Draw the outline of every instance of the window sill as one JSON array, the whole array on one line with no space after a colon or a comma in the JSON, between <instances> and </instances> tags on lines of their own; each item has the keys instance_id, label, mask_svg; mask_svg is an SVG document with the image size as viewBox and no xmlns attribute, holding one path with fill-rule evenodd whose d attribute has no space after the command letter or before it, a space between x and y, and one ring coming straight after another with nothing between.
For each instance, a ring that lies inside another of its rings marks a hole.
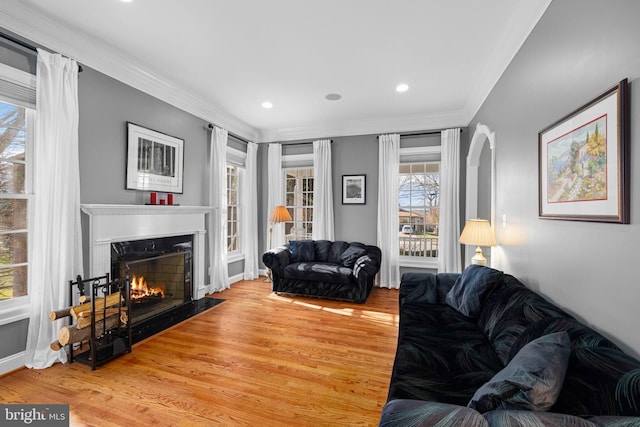
<instances>
[{"instance_id":1,"label":"window sill","mask_svg":"<svg viewBox=\"0 0 640 427\"><path fill-rule=\"evenodd\" d=\"M244 253L238 252L234 253L232 253L228 254L228 264L244 260L246 258L245 257Z\"/></svg>"},{"instance_id":2,"label":"window sill","mask_svg":"<svg viewBox=\"0 0 640 427\"><path fill-rule=\"evenodd\" d=\"M438 259L426 259L419 257L408 257L400 256L399 262L401 267L423 268L428 269L438 269Z\"/></svg>"},{"instance_id":3,"label":"window sill","mask_svg":"<svg viewBox=\"0 0 640 427\"><path fill-rule=\"evenodd\" d=\"M24 297L24 301L8 301L4 304L0 304L0 326L1 326L17 322L26 319L30 318L30 302L28 297Z\"/></svg>"}]
</instances>

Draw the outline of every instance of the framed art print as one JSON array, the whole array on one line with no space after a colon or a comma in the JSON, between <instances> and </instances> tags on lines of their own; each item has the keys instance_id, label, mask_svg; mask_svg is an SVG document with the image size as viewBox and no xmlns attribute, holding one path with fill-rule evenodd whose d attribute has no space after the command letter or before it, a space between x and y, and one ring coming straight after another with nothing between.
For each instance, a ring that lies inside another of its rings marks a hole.
<instances>
[{"instance_id":1,"label":"framed art print","mask_svg":"<svg viewBox=\"0 0 640 427\"><path fill-rule=\"evenodd\" d=\"M628 84L626 78L587 104L539 132L538 139L539 147L539 217L543 219L553 219L622 223L629 224L629 133Z\"/></svg>"},{"instance_id":2,"label":"framed art print","mask_svg":"<svg viewBox=\"0 0 640 427\"><path fill-rule=\"evenodd\" d=\"M174 193L183 193L183 186L184 140L142 127L128 121L127 126L128 144L126 189Z\"/></svg>"},{"instance_id":3,"label":"framed art print","mask_svg":"<svg viewBox=\"0 0 640 427\"><path fill-rule=\"evenodd\" d=\"M366 204L366 175L342 175L342 204Z\"/></svg>"}]
</instances>

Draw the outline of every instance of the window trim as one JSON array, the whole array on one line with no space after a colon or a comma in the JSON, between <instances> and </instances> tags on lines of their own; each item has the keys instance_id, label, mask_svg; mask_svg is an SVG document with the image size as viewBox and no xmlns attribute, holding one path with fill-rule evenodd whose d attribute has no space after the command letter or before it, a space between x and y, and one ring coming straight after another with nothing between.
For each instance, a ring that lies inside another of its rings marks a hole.
<instances>
[{"instance_id":1,"label":"window trim","mask_svg":"<svg viewBox=\"0 0 640 427\"><path fill-rule=\"evenodd\" d=\"M31 297L30 293L31 287L32 270L33 232L33 212L34 206L33 175L34 171L33 164L33 150L35 117L36 113L34 109L28 106L17 103L10 97L0 93L0 102L7 103L18 106L26 109L26 129L25 166L26 170L24 194L6 194L16 199L25 199L28 201L27 216L27 242L28 246L27 259L27 295L6 300L0 302L0 326L17 322L29 318L31 311ZM7 79L13 76L22 74L29 75L21 71L13 69L3 64L0 64L0 79ZM22 83L26 87L35 90L35 78L16 83ZM13 70L16 71L6 74L6 70ZM29 87L32 82L34 87Z\"/></svg>"}]
</instances>

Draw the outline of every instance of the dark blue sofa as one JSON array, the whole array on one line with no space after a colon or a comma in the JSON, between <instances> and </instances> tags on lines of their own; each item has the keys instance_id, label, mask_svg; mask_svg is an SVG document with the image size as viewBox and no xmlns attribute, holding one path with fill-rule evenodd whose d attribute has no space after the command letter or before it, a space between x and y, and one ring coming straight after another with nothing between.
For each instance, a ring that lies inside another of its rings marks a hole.
<instances>
[{"instance_id":1,"label":"dark blue sofa","mask_svg":"<svg viewBox=\"0 0 640 427\"><path fill-rule=\"evenodd\" d=\"M349 243L342 241L314 240L292 241L288 244L268 251L263 254L263 262L271 270L272 280L272 290L277 293L342 300L360 303L365 303L373 287L375 277L380 267L381 252L378 247L356 242Z\"/></svg>"},{"instance_id":2,"label":"dark blue sofa","mask_svg":"<svg viewBox=\"0 0 640 427\"><path fill-rule=\"evenodd\" d=\"M613 343L526 287L514 277L486 267L470 266L461 274L406 273L402 277L400 292L400 317L398 343L387 400L380 421L380 426L631 426L640 427L640 361L626 354ZM531 360L537 356L536 344L547 344L554 338L552 356L542 353L531 369ZM541 397L545 400L542 410L532 405ZM549 370L557 361L564 371Z\"/></svg>"}]
</instances>

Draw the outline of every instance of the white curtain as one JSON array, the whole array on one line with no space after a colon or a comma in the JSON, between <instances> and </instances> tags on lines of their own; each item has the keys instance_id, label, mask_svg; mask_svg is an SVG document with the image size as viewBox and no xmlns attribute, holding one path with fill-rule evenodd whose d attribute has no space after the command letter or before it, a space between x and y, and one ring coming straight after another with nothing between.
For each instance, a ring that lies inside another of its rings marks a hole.
<instances>
[{"instance_id":1,"label":"white curtain","mask_svg":"<svg viewBox=\"0 0 640 427\"><path fill-rule=\"evenodd\" d=\"M439 272L461 272L461 256L460 245L458 241L460 235L459 180L460 144L460 128L444 130L441 134L441 171L440 194L439 241Z\"/></svg>"},{"instance_id":2,"label":"white curtain","mask_svg":"<svg viewBox=\"0 0 640 427\"><path fill-rule=\"evenodd\" d=\"M244 263L244 280L252 280L258 278L259 274L258 244L256 236L258 236L258 225L257 200L258 196L257 187L257 151L258 147L256 143L249 142L247 146L247 154L244 173L241 177L241 187L240 191L241 205L241 248L245 256Z\"/></svg>"},{"instance_id":3,"label":"white curtain","mask_svg":"<svg viewBox=\"0 0 640 427\"><path fill-rule=\"evenodd\" d=\"M379 165L378 198L377 243L382 252L381 267L379 275L379 286L389 288L399 288L400 284L398 227L399 223L398 208L399 161L400 141L399 134L379 135Z\"/></svg>"},{"instance_id":4,"label":"white curtain","mask_svg":"<svg viewBox=\"0 0 640 427\"><path fill-rule=\"evenodd\" d=\"M332 173L331 160L331 141L327 139L313 141L314 169L314 187L312 237L315 240L334 240L334 224L333 201Z\"/></svg>"},{"instance_id":5,"label":"white curtain","mask_svg":"<svg viewBox=\"0 0 640 427\"><path fill-rule=\"evenodd\" d=\"M210 266L211 271L210 276L212 292L217 292L229 288L227 245L227 216L226 151L228 132L216 126L212 131L211 142L210 163L209 203L211 208L209 215L209 244Z\"/></svg>"},{"instance_id":6,"label":"white curtain","mask_svg":"<svg viewBox=\"0 0 640 427\"><path fill-rule=\"evenodd\" d=\"M267 229L266 250L285 244L285 239L284 228L282 224L277 224L273 226L271 239L269 242L269 228L271 227L270 220L271 214L276 206L285 204L285 194L282 169L282 148L279 143L269 144L268 151L268 204L267 219L268 225Z\"/></svg>"},{"instance_id":7,"label":"white curtain","mask_svg":"<svg viewBox=\"0 0 640 427\"><path fill-rule=\"evenodd\" d=\"M53 310L58 310L69 305L68 282L79 274L82 275L82 254L78 136L78 66L76 61L38 49L37 68L37 108L34 143L34 213L29 288L31 310L26 348L25 365L30 368L47 368L57 361L66 362L65 350L54 351L50 349L49 344L57 339L57 333L64 321L51 322L47 315Z\"/></svg>"}]
</instances>

